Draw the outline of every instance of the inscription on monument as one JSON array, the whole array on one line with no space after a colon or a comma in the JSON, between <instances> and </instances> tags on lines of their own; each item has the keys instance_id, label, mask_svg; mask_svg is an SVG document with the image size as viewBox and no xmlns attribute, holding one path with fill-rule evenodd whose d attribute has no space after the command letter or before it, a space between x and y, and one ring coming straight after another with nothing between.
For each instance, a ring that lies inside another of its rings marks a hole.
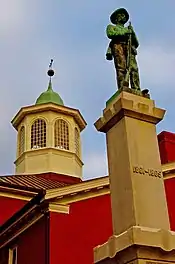
<instances>
[{"instance_id":1,"label":"inscription on monument","mask_svg":"<svg viewBox=\"0 0 175 264\"><path fill-rule=\"evenodd\" d=\"M149 176L161 178L161 171L156 170L152 169L146 169L141 166L133 166L133 173L135 173L145 175L145 174Z\"/></svg>"}]
</instances>

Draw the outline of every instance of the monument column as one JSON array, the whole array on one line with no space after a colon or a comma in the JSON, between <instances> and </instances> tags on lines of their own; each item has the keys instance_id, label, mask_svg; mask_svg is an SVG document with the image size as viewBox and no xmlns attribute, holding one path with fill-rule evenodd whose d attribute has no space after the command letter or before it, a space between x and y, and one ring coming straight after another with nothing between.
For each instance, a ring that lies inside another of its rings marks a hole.
<instances>
[{"instance_id":1,"label":"monument column","mask_svg":"<svg viewBox=\"0 0 175 264\"><path fill-rule=\"evenodd\" d=\"M107 106L103 112L103 117L98 120L95 124L97 130L106 133L107 143L107 150L110 182L113 220L113 231L116 236L133 226L139 226L155 228L169 229L169 223L166 200L160 159L155 125L163 118L165 111L155 107L154 101L134 94L123 91L111 101L109 101Z\"/></svg>"},{"instance_id":2,"label":"monument column","mask_svg":"<svg viewBox=\"0 0 175 264\"><path fill-rule=\"evenodd\" d=\"M94 262L101 264L130 263L134 264L139 262L141 264L166 264L170 262L175 263L175 233L170 231L168 214L162 173L155 125L164 118L165 110L156 107L154 101L144 97L123 91L117 92L115 97L108 101L106 107L103 111L103 116L96 121L95 126L98 131L106 133L110 184L112 208L113 231L113 235L105 244L98 246L94 249Z\"/></svg>"}]
</instances>

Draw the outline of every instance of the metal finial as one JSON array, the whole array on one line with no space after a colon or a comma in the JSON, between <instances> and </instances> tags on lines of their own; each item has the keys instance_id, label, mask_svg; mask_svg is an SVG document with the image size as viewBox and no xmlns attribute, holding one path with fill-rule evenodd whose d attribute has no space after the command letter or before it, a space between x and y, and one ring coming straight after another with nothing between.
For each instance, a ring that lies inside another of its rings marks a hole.
<instances>
[{"instance_id":1,"label":"metal finial","mask_svg":"<svg viewBox=\"0 0 175 264\"><path fill-rule=\"evenodd\" d=\"M51 61L49 65L49 70L47 72L48 76L52 77L54 74L54 70L52 69L53 59L51 59Z\"/></svg>"},{"instance_id":2,"label":"metal finial","mask_svg":"<svg viewBox=\"0 0 175 264\"><path fill-rule=\"evenodd\" d=\"M53 60L52 58L51 61L49 65L49 68L52 68Z\"/></svg>"}]
</instances>

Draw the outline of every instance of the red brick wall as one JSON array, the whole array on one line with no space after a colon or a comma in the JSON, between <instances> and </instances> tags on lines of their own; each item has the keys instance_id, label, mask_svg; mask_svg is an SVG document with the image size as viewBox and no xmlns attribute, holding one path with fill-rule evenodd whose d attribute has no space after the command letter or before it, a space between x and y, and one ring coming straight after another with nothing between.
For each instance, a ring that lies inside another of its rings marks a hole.
<instances>
[{"instance_id":1,"label":"red brick wall","mask_svg":"<svg viewBox=\"0 0 175 264\"><path fill-rule=\"evenodd\" d=\"M4 197L0 196L0 225L1 225L16 212L20 209L25 205L27 201L16 199Z\"/></svg>"},{"instance_id":2,"label":"red brick wall","mask_svg":"<svg viewBox=\"0 0 175 264\"><path fill-rule=\"evenodd\" d=\"M112 234L112 220L111 216L110 195L104 195L99 197L98 197L74 203L70 205L70 214L65 214L51 213L50 220L50 264L56 264L60 263L69 264L93 264L93 249L94 247L107 241L107 240Z\"/></svg>"}]
</instances>

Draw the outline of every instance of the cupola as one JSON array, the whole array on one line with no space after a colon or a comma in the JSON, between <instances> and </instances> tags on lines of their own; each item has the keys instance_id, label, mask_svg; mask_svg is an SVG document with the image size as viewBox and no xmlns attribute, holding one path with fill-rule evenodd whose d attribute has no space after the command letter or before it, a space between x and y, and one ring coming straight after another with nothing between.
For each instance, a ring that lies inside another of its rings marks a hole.
<instances>
[{"instance_id":1,"label":"cupola","mask_svg":"<svg viewBox=\"0 0 175 264\"><path fill-rule=\"evenodd\" d=\"M64 106L63 101L59 95L59 94L52 90L52 77L54 74L52 67L52 59L48 69L49 80L48 89L39 96L35 105L24 107L22 107L13 119L12 124L17 131L17 157L15 162L16 170L16 174L33 174L51 172L73 176L82 179L82 166L83 166L81 150L81 140L80 133L85 128L86 123L79 110Z\"/></svg>"}]
</instances>

